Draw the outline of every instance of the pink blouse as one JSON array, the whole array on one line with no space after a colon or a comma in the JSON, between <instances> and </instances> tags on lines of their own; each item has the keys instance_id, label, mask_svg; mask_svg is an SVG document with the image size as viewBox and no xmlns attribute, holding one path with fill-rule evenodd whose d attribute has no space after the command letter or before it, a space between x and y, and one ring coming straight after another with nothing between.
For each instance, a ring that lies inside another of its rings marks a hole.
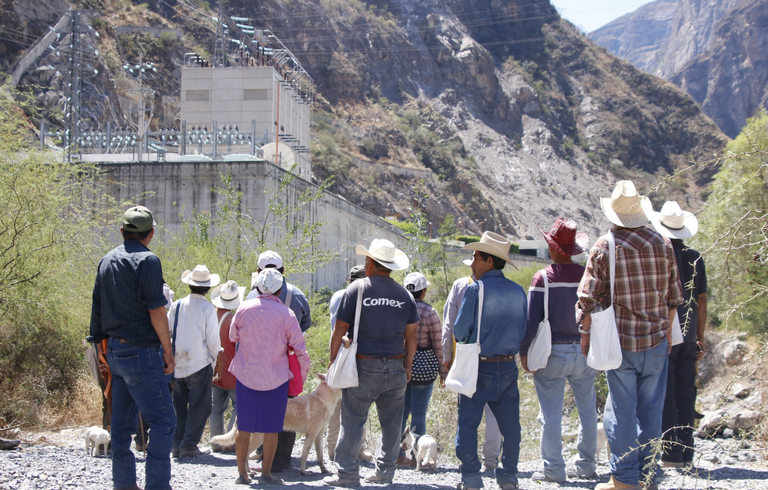
<instances>
[{"instance_id":1,"label":"pink blouse","mask_svg":"<svg viewBox=\"0 0 768 490\"><path fill-rule=\"evenodd\" d=\"M228 371L234 375L240 383L254 390L263 391L273 390L293 378L289 368L287 349L289 345L294 348L301 367L302 380L306 381L310 362L303 335L294 313L275 296L263 294L241 303L230 325L229 337L232 342L240 343L236 354L229 367Z\"/></svg>"}]
</instances>

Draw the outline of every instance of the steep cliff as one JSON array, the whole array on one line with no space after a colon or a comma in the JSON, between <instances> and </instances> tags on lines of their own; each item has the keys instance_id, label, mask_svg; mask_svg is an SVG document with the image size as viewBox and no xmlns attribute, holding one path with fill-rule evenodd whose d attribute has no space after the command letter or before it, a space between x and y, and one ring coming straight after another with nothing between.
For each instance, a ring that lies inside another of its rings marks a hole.
<instances>
[{"instance_id":1,"label":"steep cliff","mask_svg":"<svg viewBox=\"0 0 768 490\"><path fill-rule=\"evenodd\" d=\"M486 228L518 237L535 237L558 216L570 216L594 236L608 225L599 210L598 196L607 196L617 178L634 178L642 190L692 158L705 157L723 146L724 136L683 91L637 69L588 41L570 24L560 19L547 0L370 0L324 0L258 1L232 0L225 5L232 16L251 18L254 25L270 29L293 51L317 83L319 94L312 121L313 175L319 180L334 175L333 191L379 215L395 211L406 217L418 206L436 224L448 213L458 216L462 229L478 233ZM145 60L160 64L160 76L146 82L157 91L155 125L175 119L173 99L178 96L178 68L185 51L212 52L214 23L210 20L218 7L161 1L138 5L126 1L102 0L97 29L102 62L112 73L111 83L124 106L132 83L118 67L143 51ZM707 174L683 176L654 200L670 197L687 201L690 209L700 205L699 190L707 181ZM114 31L121 24L175 27L185 32L183 39L119 36ZM32 73L23 83L30 87L39 80Z\"/></svg>"}]
</instances>

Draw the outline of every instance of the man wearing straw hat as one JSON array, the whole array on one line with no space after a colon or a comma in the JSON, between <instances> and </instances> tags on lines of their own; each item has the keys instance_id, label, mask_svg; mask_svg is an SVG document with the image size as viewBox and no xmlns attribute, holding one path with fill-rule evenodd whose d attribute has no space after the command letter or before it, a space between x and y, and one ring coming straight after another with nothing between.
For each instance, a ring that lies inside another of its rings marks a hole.
<instances>
[{"instance_id":1,"label":"man wearing straw hat","mask_svg":"<svg viewBox=\"0 0 768 490\"><path fill-rule=\"evenodd\" d=\"M146 459L146 490L164 490L170 488L171 464L169 456L176 417L164 375L174 372L175 365L165 308L166 299L163 293L163 278L161 261L147 248L153 237L155 224L151 211L144 206L134 206L127 210L122 217L121 232L124 243L107 254L100 261L93 291L90 327L91 341L95 343L100 354L106 357L112 377L112 408L111 423L113 488L133 490L139 488L136 484L135 457L130 449L131 435L137 426L139 410L151 427ZM101 342L108 339L108 347L104 353Z\"/></svg>"},{"instance_id":2,"label":"man wearing straw hat","mask_svg":"<svg viewBox=\"0 0 768 490\"><path fill-rule=\"evenodd\" d=\"M518 370L515 358L526 327L527 303L525 291L521 286L504 277L502 270L507 263L512 264L509 254L510 242L504 237L492 232L485 232L479 242L467 244L462 248L474 251L471 267L476 281L467 287L454 327L454 333L457 343L480 343L480 355L476 390L471 398L461 394L458 403L458 431L456 441L456 455L462 461L460 490L478 489L483 487L477 450L477 436L485 405L489 406L496 418L503 440L501 464L495 471L497 482L502 490L517 490L517 468L521 437L519 414ZM479 283L483 284L484 290L481 323L478 327Z\"/></svg>"},{"instance_id":3,"label":"man wearing straw hat","mask_svg":"<svg viewBox=\"0 0 768 490\"><path fill-rule=\"evenodd\" d=\"M168 312L177 364L174 374L173 391L173 399L178 421L174 436L172 454L180 459L192 458L205 454L197 446L201 438L211 411L213 369L221 346L216 308L204 298L209 290L219 284L220 278L218 274L211 274L206 265L197 265L192 271L187 270L182 273L181 281L189 285L190 295L175 302Z\"/></svg>"},{"instance_id":4,"label":"man wearing straw hat","mask_svg":"<svg viewBox=\"0 0 768 490\"><path fill-rule=\"evenodd\" d=\"M606 437L611 449L610 467L611 477L610 482L598 484L595 490L640 490L644 487L656 489L657 472L650 442L661 437L661 407L665 396L671 323L677 308L682 302L682 292L672 244L654 230L645 227L651 207L648 197L639 195L631 181L619 181L610 198L601 198L601 208L608 220L615 225L611 229L615 243L615 288L611 295L609 244L605 237L599 238L590 252L585 272L579 285L576 318L580 324L582 353L586 356L589 350L592 321L590 314L598 308L607 308L612 300L623 359L620 367L606 372L609 396L604 415Z\"/></svg>"},{"instance_id":5,"label":"man wearing straw hat","mask_svg":"<svg viewBox=\"0 0 768 490\"><path fill-rule=\"evenodd\" d=\"M393 481L399 449L406 386L411 377L411 368L417 345L417 323L419 319L414 298L406 289L390 277L391 272L408 268L409 258L388 240L374 238L369 249L361 245L356 246L356 254L365 256L365 279L351 284L346 290L336 314L337 318L331 338L330 363L334 361L345 336L353 338L355 316L358 294L362 296L358 335L357 366L359 386L343 390L341 411L342 431L335 452L338 474L323 479L327 486L356 487L360 485L358 456L364 427L370 406L376 403L382 434L381 451L377 456L375 472L365 477L367 482L389 484Z\"/></svg>"},{"instance_id":6,"label":"man wearing straw hat","mask_svg":"<svg viewBox=\"0 0 768 490\"><path fill-rule=\"evenodd\" d=\"M671 467L680 467L692 464L694 453L693 427L695 418L695 404L697 392L695 385L696 373L696 362L702 358L705 352L704 335L706 320L707 281L705 265L700 253L684 245L682 240L694 236L698 230L698 222L696 216L689 212L682 210L676 201L668 201L663 206L660 212L651 214L650 219L655 229L662 235L671 240L675 254L684 294L684 303L678 307L677 312L684 335L684 343L674 346L670 352L666 394L662 419L662 429L665 441L670 441L664 447L664 451L661 457L662 466Z\"/></svg>"}]
</instances>

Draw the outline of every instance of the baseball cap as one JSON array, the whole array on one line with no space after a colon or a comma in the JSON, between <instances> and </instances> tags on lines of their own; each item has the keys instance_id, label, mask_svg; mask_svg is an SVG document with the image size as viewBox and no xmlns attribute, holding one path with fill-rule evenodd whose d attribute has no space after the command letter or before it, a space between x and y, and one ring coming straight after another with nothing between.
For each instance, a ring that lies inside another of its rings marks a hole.
<instances>
[{"instance_id":1,"label":"baseball cap","mask_svg":"<svg viewBox=\"0 0 768 490\"><path fill-rule=\"evenodd\" d=\"M407 290L411 292L420 291L424 289L431 284L427 280L423 274L419 272L412 272L406 276L404 281L404 285Z\"/></svg>"},{"instance_id":2,"label":"baseball cap","mask_svg":"<svg viewBox=\"0 0 768 490\"><path fill-rule=\"evenodd\" d=\"M258 262L258 268L264 270L270 265L275 267L273 268L279 269L283 267L283 263L280 255L276 252L271 250L267 250L259 255Z\"/></svg>"},{"instance_id":3,"label":"baseball cap","mask_svg":"<svg viewBox=\"0 0 768 490\"><path fill-rule=\"evenodd\" d=\"M122 218L122 229L127 232L138 233L145 232L151 230L156 224L153 219L152 212L147 208L143 206L135 206L128 209L124 214Z\"/></svg>"}]
</instances>

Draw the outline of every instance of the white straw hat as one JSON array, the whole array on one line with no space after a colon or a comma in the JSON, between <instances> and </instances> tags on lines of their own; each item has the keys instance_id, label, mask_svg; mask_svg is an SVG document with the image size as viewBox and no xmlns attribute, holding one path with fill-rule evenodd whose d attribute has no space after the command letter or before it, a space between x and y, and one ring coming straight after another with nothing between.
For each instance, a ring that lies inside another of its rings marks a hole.
<instances>
[{"instance_id":1,"label":"white straw hat","mask_svg":"<svg viewBox=\"0 0 768 490\"><path fill-rule=\"evenodd\" d=\"M363 245L357 245L356 252L359 255L367 256L391 270L403 270L408 268L409 264L409 260L405 253L395 247L391 241L384 239L374 239L371 243L370 249L366 249Z\"/></svg>"},{"instance_id":2,"label":"white straw hat","mask_svg":"<svg viewBox=\"0 0 768 490\"><path fill-rule=\"evenodd\" d=\"M489 254L502 259L517 269L517 268L509 257L509 250L512 244L505 237L493 232L485 231L483 234L479 242L470 243L462 247L462 249L477 251Z\"/></svg>"},{"instance_id":3,"label":"white straw hat","mask_svg":"<svg viewBox=\"0 0 768 490\"><path fill-rule=\"evenodd\" d=\"M194 286L205 287L213 287L219 284L220 280L220 276L217 274L210 274L210 273L206 265L197 265L192 271L186 270L181 274L181 282Z\"/></svg>"},{"instance_id":4,"label":"white straw hat","mask_svg":"<svg viewBox=\"0 0 768 490\"><path fill-rule=\"evenodd\" d=\"M649 220L647 212L652 211L652 206L649 199L645 196L639 195L632 181L624 180L617 183L610 198L600 198L600 202L602 210L607 219L616 225L628 228L639 228L646 224Z\"/></svg>"},{"instance_id":5,"label":"white straw hat","mask_svg":"<svg viewBox=\"0 0 768 490\"><path fill-rule=\"evenodd\" d=\"M696 217L693 213L687 211L683 211L676 201L666 201L662 207L660 213L653 212L649 213L651 222L653 226L659 233L668 238L673 239L683 239L692 237L698 232L698 221Z\"/></svg>"},{"instance_id":6,"label":"white straw hat","mask_svg":"<svg viewBox=\"0 0 768 490\"><path fill-rule=\"evenodd\" d=\"M230 280L225 283L214 288L211 292L211 303L218 308L233 310L237 308L240 304L242 302L245 289L244 287L239 287L235 281Z\"/></svg>"}]
</instances>

